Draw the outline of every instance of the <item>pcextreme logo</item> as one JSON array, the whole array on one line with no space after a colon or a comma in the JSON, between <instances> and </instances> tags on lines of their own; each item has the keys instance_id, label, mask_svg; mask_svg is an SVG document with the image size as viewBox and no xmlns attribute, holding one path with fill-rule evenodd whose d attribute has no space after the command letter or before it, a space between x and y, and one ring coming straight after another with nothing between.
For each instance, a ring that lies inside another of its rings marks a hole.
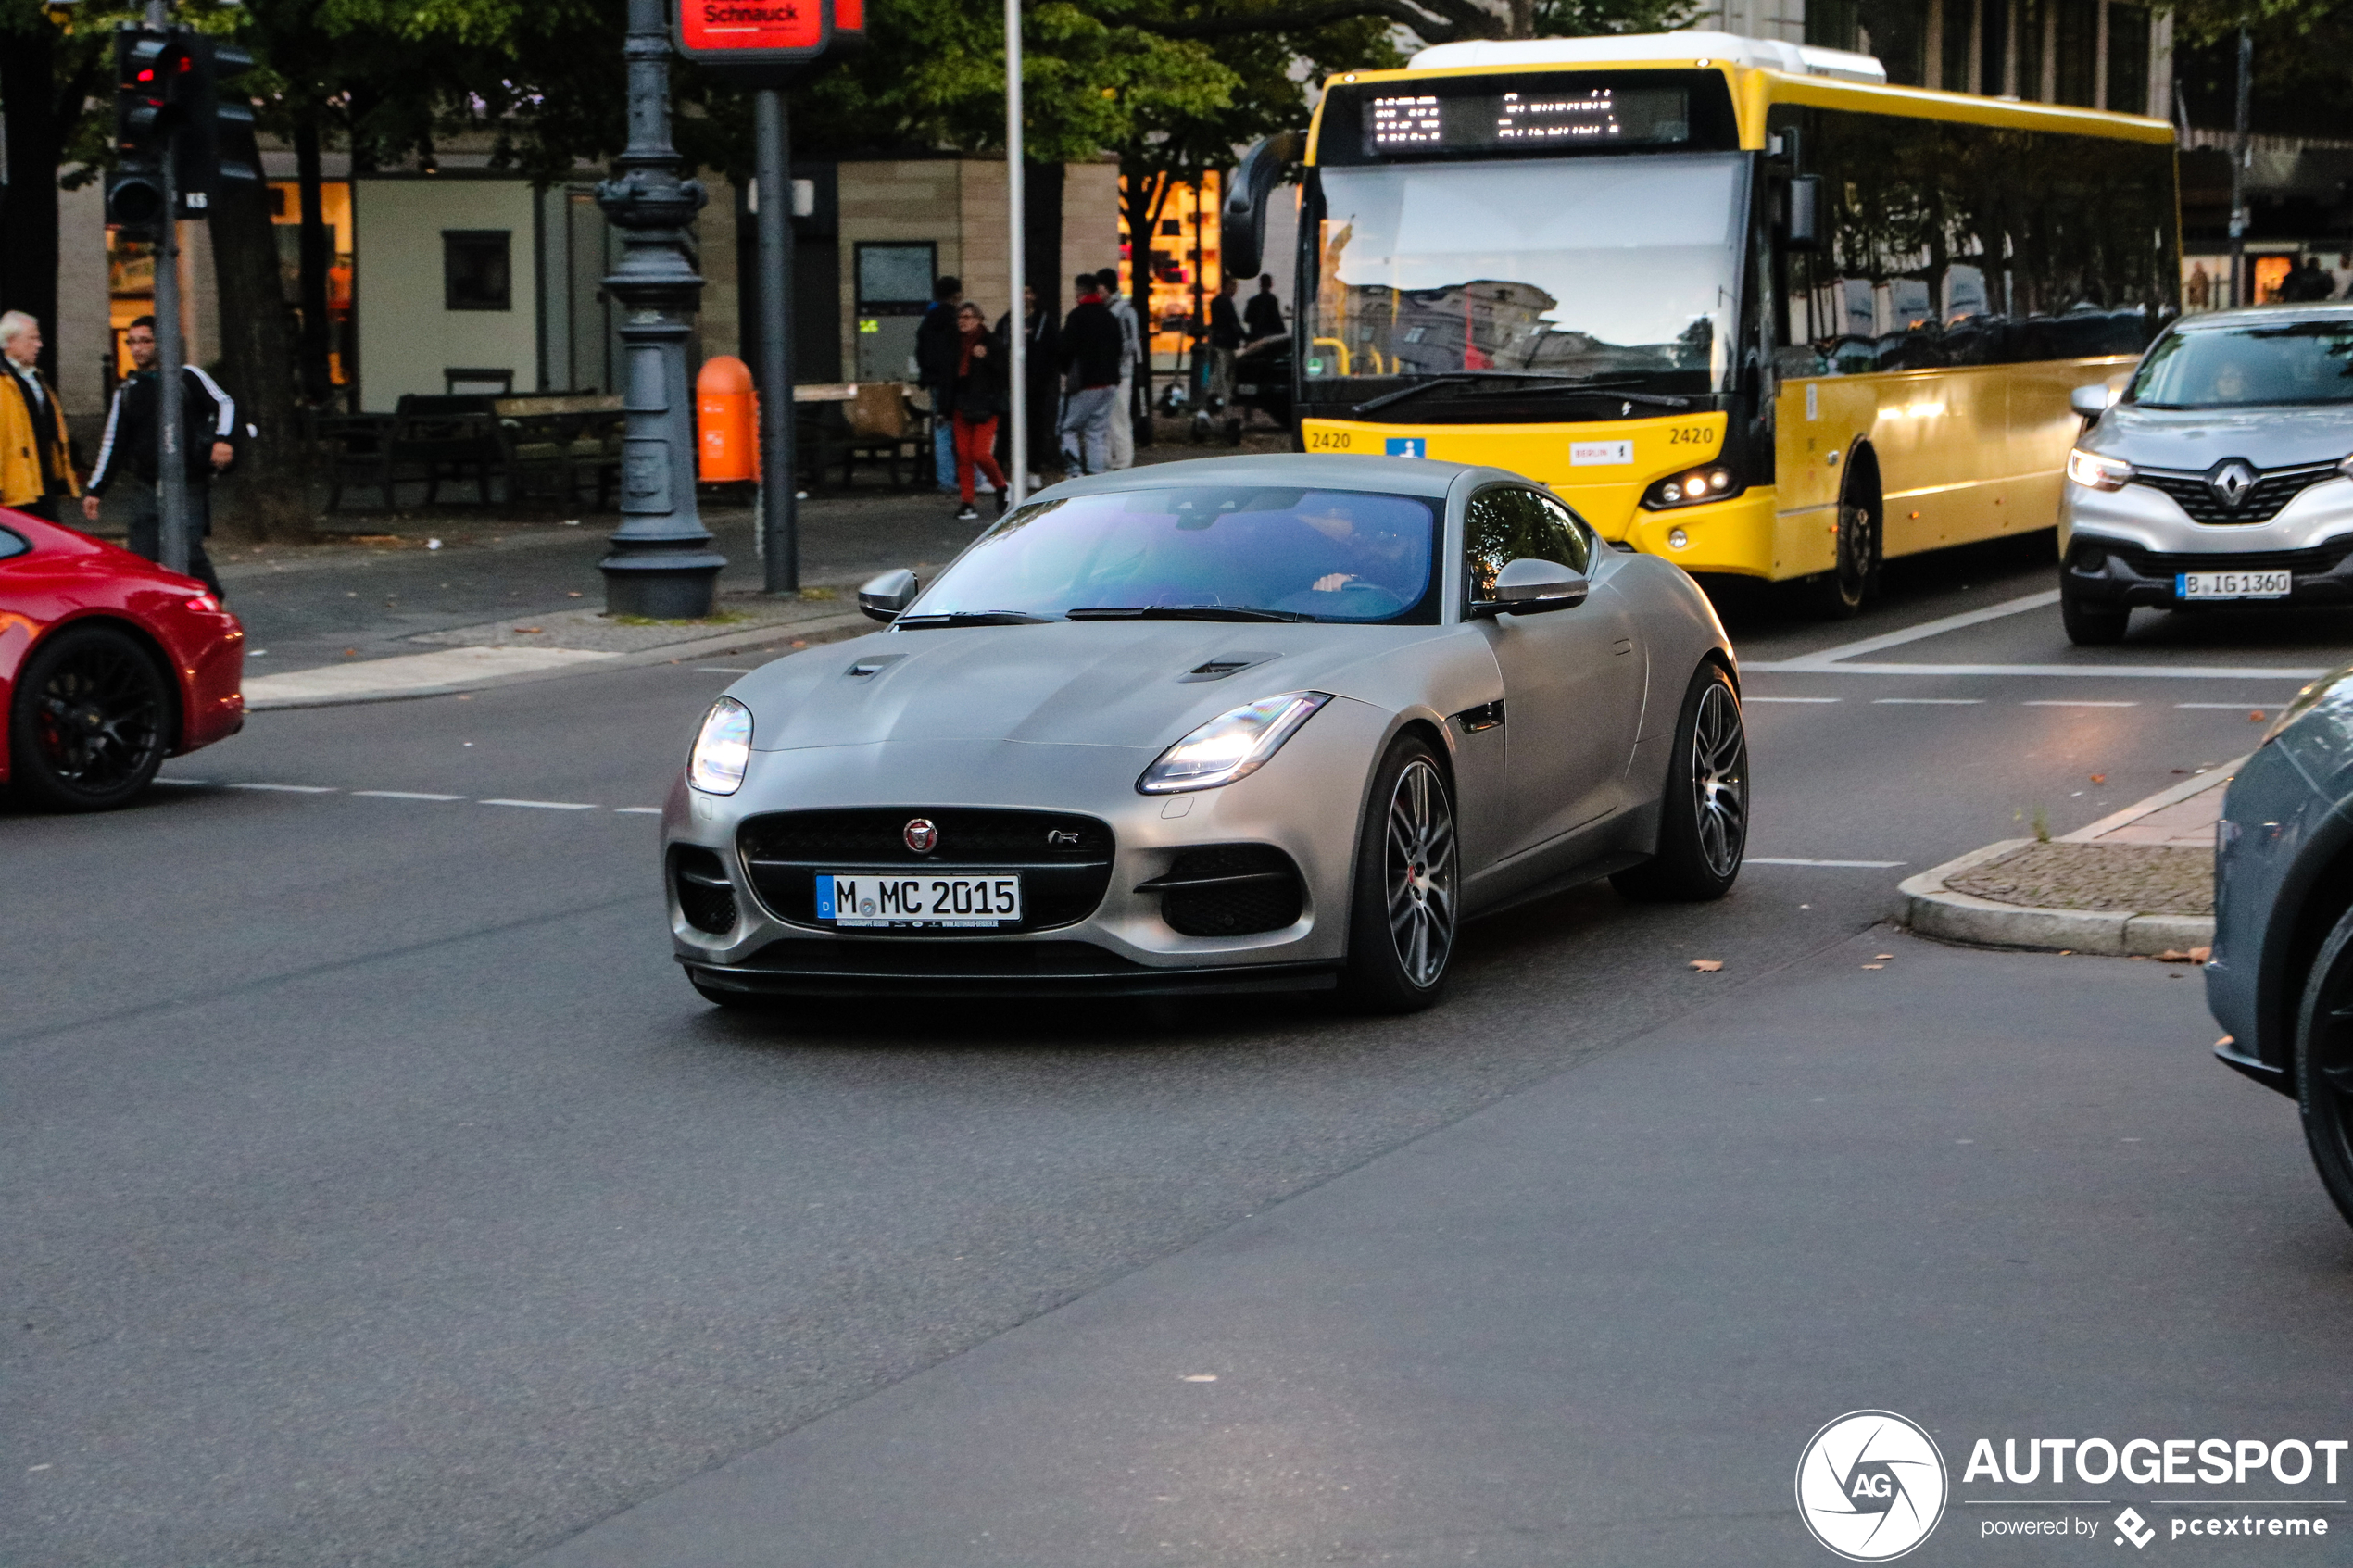
<instances>
[{"instance_id":1,"label":"pcextreme logo","mask_svg":"<svg viewBox=\"0 0 2353 1568\"><path fill-rule=\"evenodd\" d=\"M1903 1416L1885 1411L1858 1411L1839 1417L1819 1429L1804 1448L1796 1474L1796 1493L1801 1517L1816 1539L1832 1553L1853 1562L1878 1562L1903 1557L1930 1537L1944 1514L1948 1490L1947 1470L1936 1444L1923 1428Z\"/></svg>"}]
</instances>

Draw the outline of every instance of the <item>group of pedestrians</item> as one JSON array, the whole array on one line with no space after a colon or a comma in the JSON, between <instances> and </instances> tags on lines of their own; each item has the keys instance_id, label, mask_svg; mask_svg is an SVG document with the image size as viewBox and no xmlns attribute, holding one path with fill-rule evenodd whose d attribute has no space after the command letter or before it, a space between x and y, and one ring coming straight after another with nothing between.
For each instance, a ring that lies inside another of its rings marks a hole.
<instances>
[{"instance_id":1,"label":"group of pedestrians","mask_svg":"<svg viewBox=\"0 0 2353 1568\"><path fill-rule=\"evenodd\" d=\"M1136 386L1148 347L1148 331L1113 268L1075 278L1076 303L1061 320L1041 307L1034 289L1024 286L1022 324L1026 353L1025 400L1034 487L1050 451L1069 474L1095 474L1131 467L1136 458ZM1011 409L1011 335L1016 329L1009 313L989 329L982 307L964 299L961 279L945 275L935 282L933 302L917 332L915 364L934 411L935 474L940 490L958 495L960 520L976 521L981 490L994 490L1001 514L1008 491L1004 470L1012 459L1006 417ZM1248 335L1258 336L1269 313L1278 333L1282 317L1268 277L1250 305ZM1244 341L1245 324L1235 314L1230 282L1218 297L1233 342L1219 345L1230 383L1232 352ZM1213 308L1212 343L1221 319Z\"/></svg>"},{"instance_id":2,"label":"group of pedestrians","mask_svg":"<svg viewBox=\"0 0 2353 1568\"><path fill-rule=\"evenodd\" d=\"M55 390L37 367L44 341L39 320L26 312L10 310L0 319L0 504L55 523L68 523L68 505L78 501L82 521L94 524L101 516L102 497L120 492L127 501L129 546L150 560L161 558L157 433L162 394L154 370L157 353L154 318L141 315L125 330L124 342L135 369L114 391L96 460L85 483L79 476L64 413ZM235 400L208 372L192 365L183 367L182 447L187 482L189 573L220 596L220 585L201 541L210 531L210 480L234 464L240 445Z\"/></svg>"}]
</instances>

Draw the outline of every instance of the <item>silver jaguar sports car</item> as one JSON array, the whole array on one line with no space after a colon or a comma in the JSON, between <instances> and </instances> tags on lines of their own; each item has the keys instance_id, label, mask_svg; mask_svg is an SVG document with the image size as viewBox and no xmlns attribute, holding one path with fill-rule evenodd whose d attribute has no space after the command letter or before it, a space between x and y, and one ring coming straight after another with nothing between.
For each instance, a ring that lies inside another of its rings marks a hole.
<instances>
[{"instance_id":1,"label":"silver jaguar sports car","mask_svg":"<svg viewBox=\"0 0 2353 1568\"><path fill-rule=\"evenodd\" d=\"M929 583L892 571L865 584L860 606L888 631L780 658L736 682L707 712L664 812L663 861L676 956L703 997L729 1006L782 995L1055 995L1337 989L1356 1008L1407 1011L1439 997L1463 921L1604 874L1631 898L1706 899L1727 892L1742 866L1749 800L1746 749L1733 654L1710 604L1687 576L1662 559L1615 551L1549 492L1502 470L1416 459L1281 456L1173 462L1054 485L990 528Z\"/></svg>"}]
</instances>

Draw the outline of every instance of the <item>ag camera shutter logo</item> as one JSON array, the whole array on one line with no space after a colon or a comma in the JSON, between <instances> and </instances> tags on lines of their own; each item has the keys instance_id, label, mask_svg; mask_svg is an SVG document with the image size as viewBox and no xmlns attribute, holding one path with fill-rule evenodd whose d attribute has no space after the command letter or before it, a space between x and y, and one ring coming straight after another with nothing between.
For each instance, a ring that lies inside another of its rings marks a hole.
<instances>
[{"instance_id":1,"label":"ag camera shutter logo","mask_svg":"<svg viewBox=\"0 0 2353 1568\"><path fill-rule=\"evenodd\" d=\"M1852 1562L1877 1562L1902 1557L1929 1537L1940 1521L1948 1498L1948 1476L1940 1450L1925 1430L1901 1415L1882 1411L1859 1411L1838 1417L1816 1433L1803 1450L1796 1475L1796 1496L1802 1520L1818 1541L1835 1555Z\"/></svg>"}]
</instances>

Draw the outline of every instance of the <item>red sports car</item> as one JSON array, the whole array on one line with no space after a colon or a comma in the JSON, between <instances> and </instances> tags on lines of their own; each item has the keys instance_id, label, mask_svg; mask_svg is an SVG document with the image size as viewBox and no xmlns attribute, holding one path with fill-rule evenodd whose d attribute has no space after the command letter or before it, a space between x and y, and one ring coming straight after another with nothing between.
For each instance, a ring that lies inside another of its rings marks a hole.
<instances>
[{"instance_id":1,"label":"red sports car","mask_svg":"<svg viewBox=\"0 0 2353 1568\"><path fill-rule=\"evenodd\" d=\"M0 737L0 780L30 802L65 810L107 809L126 803L149 784L165 757L197 749L242 728L243 627L199 583L75 531L0 508L0 709L7 718Z\"/></svg>"}]
</instances>

